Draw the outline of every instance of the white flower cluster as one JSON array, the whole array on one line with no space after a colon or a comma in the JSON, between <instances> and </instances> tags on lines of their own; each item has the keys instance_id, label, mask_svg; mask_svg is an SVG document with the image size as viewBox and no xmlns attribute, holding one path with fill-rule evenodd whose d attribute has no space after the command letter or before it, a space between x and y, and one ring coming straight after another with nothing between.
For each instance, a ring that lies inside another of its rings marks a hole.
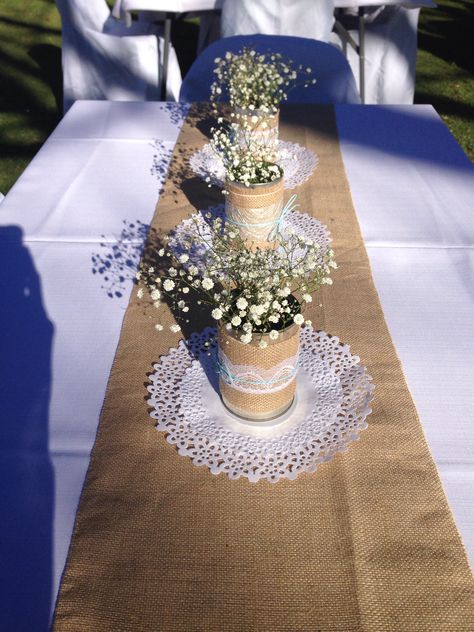
<instances>
[{"instance_id":1,"label":"white flower cluster","mask_svg":"<svg viewBox=\"0 0 474 632\"><path fill-rule=\"evenodd\" d=\"M209 234L202 234L197 220L195 226L195 234L182 244L183 250L191 250L197 237L208 243L200 268L191 263L186 253L177 257L163 248L154 250L155 261L150 265L149 259L141 267L137 277L149 290L155 305L159 306L160 298L165 295L175 311L185 318L193 303L188 297L189 292L198 292L199 298L198 303L208 305L215 320L224 323L227 329L235 331L243 343L249 343L256 337L260 337L260 346L266 346L266 341L261 338L261 334L269 334L270 341L278 339L281 331L291 324L311 326L311 322L303 316L304 305L312 301L312 294L320 285L333 283L329 275L332 269L337 267L330 249L322 254L319 245L292 233L276 249L261 249L249 250L238 233L221 218L213 219L208 215L211 228ZM142 287L137 291L142 295Z\"/></svg>"},{"instance_id":2,"label":"white flower cluster","mask_svg":"<svg viewBox=\"0 0 474 632\"><path fill-rule=\"evenodd\" d=\"M211 145L222 160L228 180L241 183L248 187L252 184L269 183L282 177L283 171L280 166L271 161L273 154L261 140L254 140L255 133L250 130L243 132L238 129L238 122L212 129ZM239 135L239 140L235 139Z\"/></svg>"},{"instance_id":3,"label":"white flower cluster","mask_svg":"<svg viewBox=\"0 0 474 632\"><path fill-rule=\"evenodd\" d=\"M270 113L275 112L279 107L281 102L287 99L289 91L298 86L307 86L316 82L311 69L296 64L278 53L270 52L263 54L258 53L254 50L246 47L237 53L227 52L223 58L215 58L215 79L211 87L210 101L216 103L227 98L233 107L251 110L255 108Z\"/></svg>"}]
</instances>

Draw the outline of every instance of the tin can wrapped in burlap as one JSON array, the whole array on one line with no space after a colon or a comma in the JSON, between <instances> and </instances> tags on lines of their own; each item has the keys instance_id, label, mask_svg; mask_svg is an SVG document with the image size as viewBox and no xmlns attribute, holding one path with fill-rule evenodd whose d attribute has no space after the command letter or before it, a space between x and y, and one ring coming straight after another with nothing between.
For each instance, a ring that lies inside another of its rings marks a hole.
<instances>
[{"instance_id":1,"label":"tin can wrapped in burlap","mask_svg":"<svg viewBox=\"0 0 474 632\"><path fill-rule=\"evenodd\" d=\"M280 332L277 339L273 340L269 334L256 334L251 342L246 344L240 341L238 332L228 331L223 325L218 328L218 366L220 391L223 402L230 411L239 416L252 421L266 421L280 416L290 408L295 395L300 329L298 325L292 324ZM264 349L259 346L261 339L268 344Z\"/></svg>"},{"instance_id":2,"label":"tin can wrapped in burlap","mask_svg":"<svg viewBox=\"0 0 474 632\"><path fill-rule=\"evenodd\" d=\"M242 239L263 248L274 247L273 241L277 232L283 209L284 186L283 176L271 182L255 184L248 186L238 182L226 181L226 188L227 193L225 207L226 221L239 229Z\"/></svg>"},{"instance_id":3,"label":"tin can wrapped in burlap","mask_svg":"<svg viewBox=\"0 0 474 632\"><path fill-rule=\"evenodd\" d=\"M279 119L279 111L272 113L267 113L257 109L251 110L247 109L235 108L233 119L237 126L239 144L252 152L263 154L268 161L276 161L278 157Z\"/></svg>"}]
</instances>

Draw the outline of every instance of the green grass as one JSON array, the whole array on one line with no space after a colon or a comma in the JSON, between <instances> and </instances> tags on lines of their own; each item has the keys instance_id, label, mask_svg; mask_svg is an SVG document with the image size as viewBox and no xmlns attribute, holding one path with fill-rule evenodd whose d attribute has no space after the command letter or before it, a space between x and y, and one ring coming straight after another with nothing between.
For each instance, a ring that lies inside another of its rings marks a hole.
<instances>
[{"instance_id":1,"label":"green grass","mask_svg":"<svg viewBox=\"0 0 474 632\"><path fill-rule=\"evenodd\" d=\"M57 123L60 117L57 99L60 99L61 82L60 48L61 44L60 19L53 0L30 0L26 3L19 0L2 0L0 7L0 79L2 88L0 94L0 191L6 193L22 172Z\"/></svg>"},{"instance_id":2,"label":"green grass","mask_svg":"<svg viewBox=\"0 0 474 632\"><path fill-rule=\"evenodd\" d=\"M473 163L474 160L474 0L441 0L437 9L421 11L419 25L419 48L418 52L415 103L432 103Z\"/></svg>"},{"instance_id":3,"label":"green grass","mask_svg":"<svg viewBox=\"0 0 474 632\"><path fill-rule=\"evenodd\" d=\"M17 179L60 119L61 115L61 24L54 0L0 0L0 135L0 191L6 193ZM472 52L472 35L474 31L474 0L441 0L437 10L423 10L420 17L418 66L415 101L419 103L432 103L449 127L470 158L474 162L474 56ZM185 21L174 31L173 38L183 71L190 65L197 34L197 25Z\"/></svg>"}]
</instances>

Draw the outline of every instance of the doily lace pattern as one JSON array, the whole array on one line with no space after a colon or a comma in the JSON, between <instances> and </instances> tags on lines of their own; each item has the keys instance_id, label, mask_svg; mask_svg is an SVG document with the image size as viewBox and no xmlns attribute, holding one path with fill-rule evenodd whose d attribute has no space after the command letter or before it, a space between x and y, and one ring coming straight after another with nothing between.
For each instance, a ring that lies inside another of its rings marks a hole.
<instances>
[{"instance_id":1,"label":"doily lace pattern","mask_svg":"<svg viewBox=\"0 0 474 632\"><path fill-rule=\"evenodd\" d=\"M203 262L211 241L211 233L210 226L217 217L225 218L225 205L218 205L195 213L185 219L169 234L169 247L178 258L180 254L188 254L190 263L202 270ZM331 237L327 227L318 220L305 213L297 211L289 211L284 218L281 233L284 242L292 232L320 246L321 258L321 263L325 253L331 242ZM301 258L302 253L297 249L294 254L295 259ZM188 244L192 244L190 248Z\"/></svg>"},{"instance_id":2,"label":"doily lace pattern","mask_svg":"<svg viewBox=\"0 0 474 632\"><path fill-rule=\"evenodd\" d=\"M308 149L294 143L280 140L278 143L278 159L275 161L284 169L284 185L286 189L293 189L309 179L317 165L319 160L318 156ZM222 161L212 148L210 144L206 144L190 157L190 165L195 174L205 180L210 177L210 183L222 188L224 187L225 171Z\"/></svg>"},{"instance_id":3,"label":"doily lace pattern","mask_svg":"<svg viewBox=\"0 0 474 632\"><path fill-rule=\"evenodd\" d=\"M152 417L158 430L166 433L166 440L177 448L179 455L191 458L194 465L208 467L212 474L224 473L231 479L246 477L251 483L264 479L275 483L282 478L295 479L301 472L314 472L320 463L330 460L339 452L346 450L350 442L357 439L361 430L367 427L366 419L369 413L374 388L370 376L358 357L351 354L348 346L341 343L337 337L307 329L302 329L295 406L277 422L249 423L238 419L225 409L218 394L218 380L215 368L217 354L215 329L207 328L202 332L192 334L186 342L182 341L156 364L148 387Z\"/></svg>"}]
</instances>

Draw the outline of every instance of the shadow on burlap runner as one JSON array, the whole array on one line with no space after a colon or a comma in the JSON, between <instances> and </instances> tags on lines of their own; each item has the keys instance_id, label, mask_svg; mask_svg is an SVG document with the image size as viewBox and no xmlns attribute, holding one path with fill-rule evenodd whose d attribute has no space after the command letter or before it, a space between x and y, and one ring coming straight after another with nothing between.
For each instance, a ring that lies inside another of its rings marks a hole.
<instances>
[{"instance_id":1,"label":"shadow on burlap runner","mask_svg":"<svg viewBox=\"0 0 474 632\"><path fill-rule=\"evenodd\" d=\"M145 310L132 293L109 382L56 610L55 630L85 632L114 631L359 632L472 632L474 628L473 580L383 316L351 199L339 149L334 113L331 107L310 106L285 110L281 127L282 137L308 147L319 154L319 166L309 181L297 189L300 208L324 221L332 233L339 270L334 276L334 285L321 291L322 310L313 317L318 326L346 341L369 369L377 388L369 427L349 451L292 482L250 484L246 479L230 481L222 475L215 477L179 455L154 428L146 403L147 372L179 337L153 331L153 311ZM168 230L193 211L192 204L202 209L223 199L192 176L180 185L186 175L186 158L205 142L201 130L188 120L179 137L166 187L156 210L153 226ZM206 324L193 320L191 330ZM161 321L173 322L168 311Z\"/></svg>"}]
</instances>

